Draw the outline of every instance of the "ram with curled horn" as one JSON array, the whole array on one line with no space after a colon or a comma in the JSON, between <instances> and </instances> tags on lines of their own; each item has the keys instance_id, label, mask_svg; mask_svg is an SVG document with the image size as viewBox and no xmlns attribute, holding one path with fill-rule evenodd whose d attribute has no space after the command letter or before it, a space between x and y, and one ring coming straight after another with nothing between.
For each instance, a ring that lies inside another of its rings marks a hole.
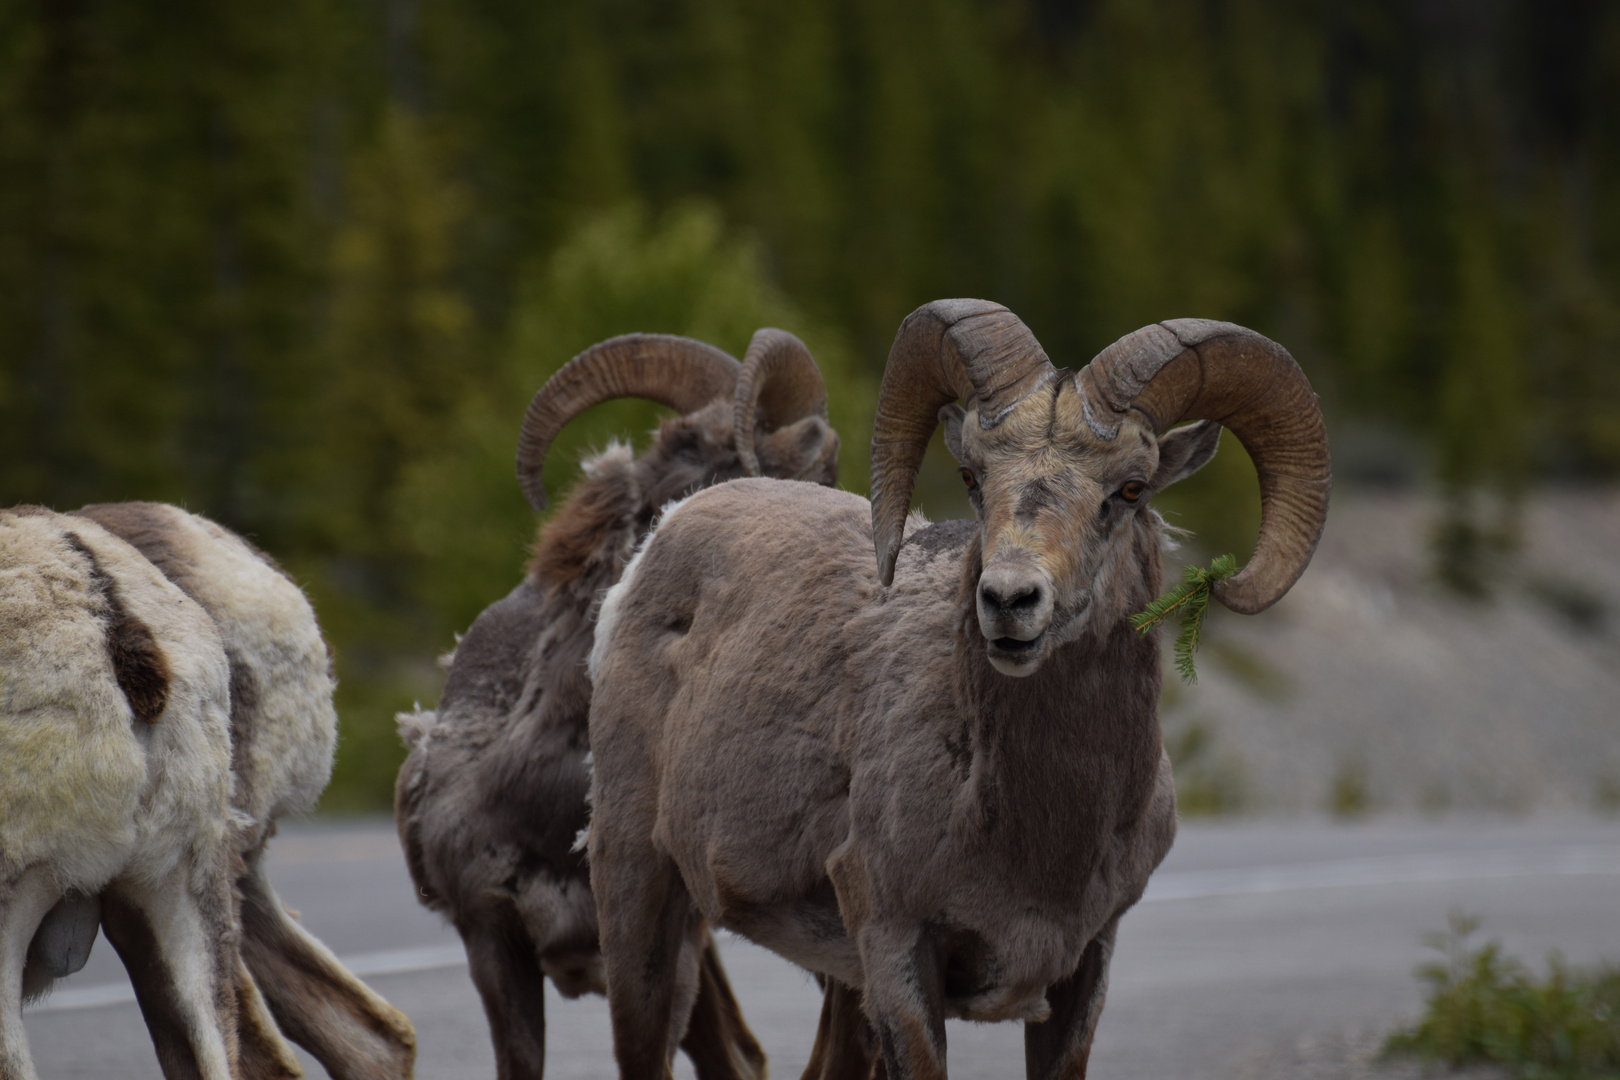
<instances>
[{"instance_id":1,"label":"ram with curled horn","mask_svg":"<svg viewBox=\"0 0 1620 1080\"><path fill-rule=\"evenodd\" d=\"M698 926L723 925L822 975L829 989L813 1076L856 1075L877 1057L894 1080L945 1077L945 1018L1024 1021L1029 1078L1084 1077L1119 919L1139 898L1175 834L1174 788L1157 721L1160 674L1157 638L1138 636L1128 620L1160 591L1160 528L1150 497L1209 461L1225 424L1257 464L1264 512L1254 558L1215 595L1237 612L1261 612L1284 594L1308 564L1326 517L1330 467L1323 421L1305 377L1284 348L1241 326L1190 319L1155 324L1117 341L1078 373L1055 368L1025 325L1001 305L963 299L930 303L905 320L888 359L873 436L873 499L759 478L700 492L666 514L603 604L592 655L593 812L589 846L620 1075L665 1076L672 1044L697 996ZM941 423L968 489L976 520L927 524L906 510L930 433Z\"/></svg>"},{"instance_id":2,"label":"ram with curled horn","mask_svg":"<svg viewBox=\"0 0 1620 1080\"><path fill-rule=\"evenodd\" d=\"M543 980L548 977L565 997L604 990L586 857L575 842L587 819L589 683L584 663L592 642L596 608L665 504L731 478L763 476L830 484L836 480L837 436L826 420L826 389L810 353L794 335L767 328L756 333L742 364L714 347L680 336L637 334L607 340L569 361L536 393L523 424L516 463L520 487L537 512L547 505L540 474L550 445L565 425L594 405L616 398L644 398L675 410L639 458L618 444L584 463L585 477L540 532L526 577L507 597L486 608L458 644L438 709L400 716L401 732L411 749L396 786L396 820L420 899L452 920L464 940L474 981L485 1005L501 1080L539 1078L544 1068ZM745 1025L712 943L702 936L696 1004L681 1042L703 1080L764 1076L764 1055Z\"/></svg>"}]
</instances>

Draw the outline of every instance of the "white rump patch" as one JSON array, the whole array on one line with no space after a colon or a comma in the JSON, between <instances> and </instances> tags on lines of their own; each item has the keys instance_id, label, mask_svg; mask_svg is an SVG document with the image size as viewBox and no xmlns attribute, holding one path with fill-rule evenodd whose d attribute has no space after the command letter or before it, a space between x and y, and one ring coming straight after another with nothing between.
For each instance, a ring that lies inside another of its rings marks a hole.
<instances>
[{"instance_id":1,"label":"white rump patch","mask_svg":"<svg viewBox=\"0 0 1620 1080\"><path fill-rule=\"evenodd\" d=\"M593 644L587 663L588 674L594 685L601 664L611 644L616 631L623 597L633 582L644 554L664 522L693 496L689 495L664 504L648 533L637 546L619 581L607 590L601 602L596 621Z\"/></svg>"}]
</instances>

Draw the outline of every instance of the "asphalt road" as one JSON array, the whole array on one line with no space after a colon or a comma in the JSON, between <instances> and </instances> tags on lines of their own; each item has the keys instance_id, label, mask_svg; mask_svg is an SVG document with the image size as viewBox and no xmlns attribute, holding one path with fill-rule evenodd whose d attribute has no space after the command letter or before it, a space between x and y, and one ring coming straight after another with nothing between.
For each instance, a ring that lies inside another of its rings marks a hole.
<instances>
[{"instance_id":1,"label":"asphalt road","mask_svg":"<svg viewBox=\"0 0 1620 1080\"><path fill-rule=\"evenodd\" d=\"M1620 822L1588 819L1186 824L1144 900L1123 922L1090 1074L1098 1080L1351 1075L1308 1064L1315 1048L1375 1044L1378 1035L1416 1015L1422 996L1411 970L1430 955L1421 937L1445 926L1448 909L1461 908L1484 919L1480 937L1501 938L1508 952L1536 965L1554 948L1575 964L1620 960ZM419 1038L418 1076L430 1080L494 1075L485 1024L454 933L415 902L390 822L291 826L271 846L272 876L284 901L355 970L414 1020ZM86 967L24 1017L42 1078L153 1078L161 1076L114 952L101 940ZM773 1076L792 1080L806 1062L820 998L810 977L745 940L724 939L724 958L746 1015L770 1055ZM550 1078L609 1077L613 1072L604 999L565 1001L551 994L547 1003ZM958 1079L1022 1075L1021 1029L1017 1024L977 1025L952 1021L948 1029L950 1068ZM312 1078L325 1072L305 1057ZM692 1076L683 1058L677 1075Z\"/></svg>"}]
</instances>

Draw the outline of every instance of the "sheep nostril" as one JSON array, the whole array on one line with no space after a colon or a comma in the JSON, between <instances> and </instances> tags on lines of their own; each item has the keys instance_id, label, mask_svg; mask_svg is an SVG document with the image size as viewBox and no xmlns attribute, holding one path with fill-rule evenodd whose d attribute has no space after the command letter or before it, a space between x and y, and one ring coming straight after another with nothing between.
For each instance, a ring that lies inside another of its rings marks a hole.
<instances>
[{"instance_id":1,"label":"sheep nostril","mask_svg":"<svg viewBox=\"0 0 1620 1080\"><path fill-rule=\"evenodd\" d=\"M987 586L980 589L988 607L1000 613L1016 615L1035 610L1041 605L1042 593L1038 586L1028 586L1007 595Z\"/></svg>"},{"instance_id":2,"label":"sheep nostril","mask_svg":"<svg viewBox=\"0 0 1620 1080\"><path fill-rule=\"evenodd\" d=\"M1034 610L1040 606L1042 595L1038 587L1026 591L1012 598L1004 607L1013 612L1022 612Z\"/></svg>"}]
</instances>

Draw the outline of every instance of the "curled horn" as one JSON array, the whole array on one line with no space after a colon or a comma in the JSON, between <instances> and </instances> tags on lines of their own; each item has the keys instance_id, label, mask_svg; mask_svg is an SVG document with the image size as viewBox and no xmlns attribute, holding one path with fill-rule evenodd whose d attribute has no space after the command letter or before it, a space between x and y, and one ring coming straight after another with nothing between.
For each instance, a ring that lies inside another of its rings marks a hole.
<instances>
[{"instance_id":1,"label":"curled horn","mask_svg":"<svg viewBox=\"0 0 1620 1080\"><path fill-rule=\"evenodd\" d=\"M1264 610L1284 595L1308 565L1324 527L1331 483L1329 454L1323 417L1304 373L1283 346L1237 324L1181 318L1145 327L1105 348L1075 377L1093 433L1104 440L1116 436L1123 413L1133 409L1148 419L1158 434L1184 419L1216 420L1235 434L1255 462L1261 491L1262 521L1254 555L1241 572L1216 586L1213 594L1228 608L1248 615Z\"/></svg>"},{"instance_id":2,"label":"curled horn","mask_svg":"<svg viewBox=\"0 0 1620 1080\"><path fill-rule=\"evenodd\" d=\"M916 309L902 324L890 352L880 390L872 444L871 496L874 538L880 581L891 585L905 518L918 470L942 406L954 401L970 402L978 409L979 423L986 428L996 426L1019 400L1054 377L1057 373L1030 330L1006 308L984 300L940 300Z\"/></svg>"},{"instance_id":3,"label":"curled horn","mask_svg":"<svg viewBox=\"0 0 1620 1080\"><path fill-rule=\"evenodd\" d=\"M522 424L516 461L517 479L528 502L537 512L545 508L547 501L542 479L543 461L554 438L567 423L590 407L612 399L629 397L644 398L686 414L734 392L741 367L735 359L715 347L689 338L658 334L630 334L606 340L580 353L558 370L534 396Z\"/></svg>"},{"instance_id":4,"label":"curled horn","mask_svg":"<svg viewBox=\"0 0 1620 1080\"><path fill-rule=\"evenodd\" d=\"M827 392L823 379L807 347L793 334L773 328L764 328L755 333L747 350L737 382L734 399L734 426L737 451L748 476L760 476L760 468L754 446L756 422L766 430L775 430L813 414L826 418Z\"/></svg>"}]
</instances>

